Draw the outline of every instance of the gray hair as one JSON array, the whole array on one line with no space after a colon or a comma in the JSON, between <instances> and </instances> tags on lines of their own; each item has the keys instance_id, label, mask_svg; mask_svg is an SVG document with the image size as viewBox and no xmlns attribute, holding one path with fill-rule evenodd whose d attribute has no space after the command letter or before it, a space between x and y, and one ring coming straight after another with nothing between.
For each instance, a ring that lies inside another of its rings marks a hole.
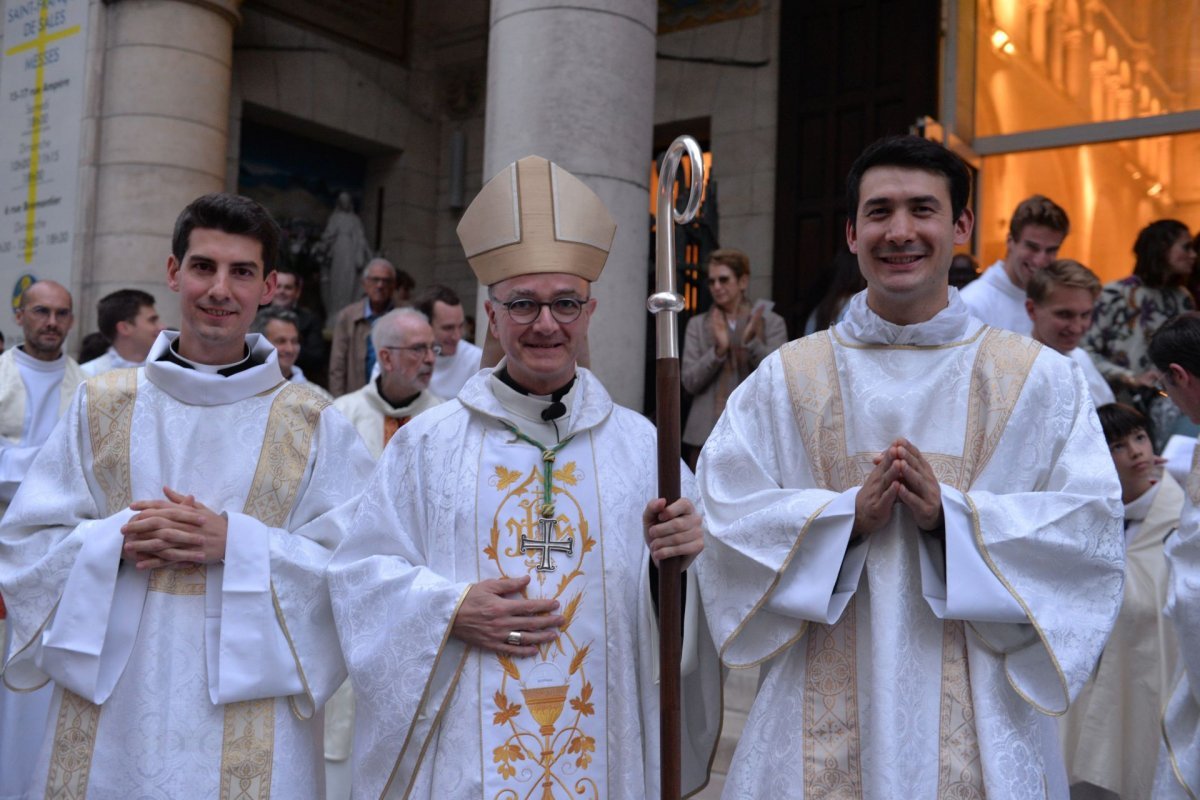
<instances>
[{"instance_id":1,"label":"gray hair","mask_svg":"<svg viewBox=\"0 0 1200 800\"><path fill-rule=\"evenodd\" d=\"M394 346L397 339L396 328L399 321L405 318L415 318L428 325L430 321L425 314L415 308L407 307L401 307L388 312L380 317L373 323L370 334L371 345L377 351L383 346Z\"/></svg>"},{"instance_id":2,"label":"gray hair","mask_svg":"<svg viewBox=\"0 0 1200 800\"><path fill-rule=\"evenodd\" d=\"M259 311L251 327L251 332L265 334L268 323L275 320L291 324L300 332L300 325L298 315L292 310L268 306Z\"/></svg>"}]
</instances>

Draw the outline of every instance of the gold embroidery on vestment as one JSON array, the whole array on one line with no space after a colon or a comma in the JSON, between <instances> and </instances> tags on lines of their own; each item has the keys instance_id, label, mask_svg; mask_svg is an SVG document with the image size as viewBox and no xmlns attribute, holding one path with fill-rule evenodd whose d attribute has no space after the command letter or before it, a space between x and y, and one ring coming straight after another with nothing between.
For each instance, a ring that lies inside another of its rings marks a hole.
<instances>
[{"instance_id":1,"label":"gold embroidery on vestment","mask_svg":"<svg viewBox=\"0 0 1200 800\"><path fill-rule=\"evenodd\" d=\"M860 800L862 796L856 664L856 599L852 598L840 620L833 625L810 625L806 646L806 670L803 703L804 796L810 798L827 798L839 800Z\"/></svg>"},{"instance_id":2,"label":"gold embroidery on vestment","mask_svg":"<svg viewBox=\"0 0 1200 800\"><path fill-rule=\"evenodd\" d=\"M498 465L488 482L504 494L493 517L483 554L503 578L529 574L532 587L547 589L539 596L560 601L562 620L556 640L538 647L538 655L521 663L505 654L483 655L500 669L500 686L491 697L480 698L491 710L493 727L507 729L499 746L491 748L492 765L503 782L512 781L517 788L505 787L496 793L494 800L527 796L541 785L540 798L598 796L599 788L587 773L605 733L595 728L604 723L597 715L594 681L607 678L588 674L594 648L606 646L603 641L580 641L571 627L589 600L578 583L597 570L585 563L599 542L593 537L583 507L570 490L586 478L574 460L552 471L552 492L557 510L552 530L543 529L548 541L578 543L576 551L554 552L560 567L557 572L540 571L541 555L533 548L522 549L521 542L538 535L543 502L542 463L537 463L526 473ZM511 576L505 568L524 567Z\"/></svg>"},{"instance_id":3,"label":"gold embroidery on vestment","mask_svg":"<svg viewBox=\"0 0 1200 800\"><path fill-rule=\"evenodd\" d=\"M105 498L105 514L110 516L127 507L132 500L131 493L130 441L137 386L137 372L134 368L109 371L87 381L87 415L93 474ZM64 689L57 718L44 797L65 800L85 797L102 707Z\"/></svg>"},{"instance_id":4,"label":"gold embroidery on vestment","mask_svg":"<svg viewBox=\"0 0 1200 800\"><path fill-rule=\"evenodd\" d=\"M860 738L857 716L856 654L854 617L856 604L853 599L836 625L807 624L804 747L805 796L861 797ZM797 428L809 459L817 487L839 492L861 485L874 467L875 453L847 453L846 426L833 334L828 332L794 341L780 349ZM963 456L935 453L924 454L939 481L966 492L993 456L1041 346L1017 335L984 326L967 340L940 348L970 344L984 335L972 368ZM942 722L939 746L939 797L970 798L983 796L982 772L978 764L979 749L969 677L964 624L958 621L943 621ZM985 557L975 515L976 538Z\"/></svg>"},{"instance_id":5,"label":"gold embroidery on vestment","mask_svg":"<svg viewBox=\"0 0 1200 800\"><path fill-rule=\"evenodd\" d=\"M92 762L101 708L65 688L62 693L46 785L45 800L84 800L87 794L89 775Z\"/></svg>"},{"instance_id":6,"label":"gold embroidery on vestment","mask_svg":"<svg viewBox=\"0 0 1200 800\"><path fill-rule=\"evenodd\" d=\"M287 384L272 403L258 465L243 511L271 527L282 527L290 513L307 465L311 439L321 412L330 402L301 386ZM137 370L116 370L88 381L88 417L96 480L105 492L109 515L129 505L132 499L129 441L136 390ZM274 740L274 698L226 704L222 747L221 800L266 800L270 793ZM84 798L101 708L64 689L56 730L45 798ZM200 566L176 570L156 569L149 575L148 590L200 597L205 594L206 567ZM307 681L297 657L297 664L307 692ZM276 609L280 624L285 625L276 600Z\"/></svg>"},{"instance_id":7,"label":"gold embroidery on vestment","mask_svg":"<svg viewBox=\"0 0 1200 800\"><path fill-rule=\"evenodd\" d=\"M225 704L219 796L224 800L266 800L270 795L275 732L274 717L275 698L262 699Z\"/></svg>"},{"instance_id":8,"label":"gold embroidery on vestment","mask_svg":"<svg viewBox=\"0 0 1200 800\"><path fill-rule=\"evenodd\" d=\"M945 620L943 625L942 666L939 741L939 776L937 797L941 800L979 800L983 799L982 769L971 690L964 625L960 620Z\"/></svg>"},{"instance_id":9,"label":"gold embroidery on vestment","mask_svg":"<svg viewBox=\"0 0 1200 800\"><path fill-rule=\"evenodd\" d=\"M269 527L282 527L290 514L308 463L311 440L321 413L330 402L296 384L287 384L272 402L255 474L242 512ZM225 800L268 800L270 793L275 733L274 698L225 704L222 750L220 799ZM293 655L306 692L308 683L272 587L273 601L277 617Z\"/></svg>"}]
</instances>

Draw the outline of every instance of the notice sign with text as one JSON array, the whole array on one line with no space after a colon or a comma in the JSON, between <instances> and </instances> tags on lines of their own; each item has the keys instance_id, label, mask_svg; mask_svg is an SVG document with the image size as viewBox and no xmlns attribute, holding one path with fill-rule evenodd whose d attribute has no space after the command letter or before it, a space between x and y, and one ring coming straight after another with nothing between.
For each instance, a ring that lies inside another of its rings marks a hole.
<instances>
[{"instance_id":1,"label":"notice sign with text","mask_svg":"<svg viewBox=\"0 0 1200 800\"><path fill-rule=\"evenodd\" d=\"M3 34L0 67L0 284L5 302L13 303L30 279L54 279L69 287L75 234L77 173L83 112L88 0L4 0ZM7 329L12 316L0 313Z\"/></svg>"}]
</instances>

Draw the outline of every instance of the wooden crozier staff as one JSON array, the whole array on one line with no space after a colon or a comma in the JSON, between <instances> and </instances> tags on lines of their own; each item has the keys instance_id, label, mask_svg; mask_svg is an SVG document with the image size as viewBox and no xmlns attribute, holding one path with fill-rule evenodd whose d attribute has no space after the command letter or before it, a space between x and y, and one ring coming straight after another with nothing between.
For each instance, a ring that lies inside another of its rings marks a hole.
<instances>
[{"instance_id":1,"label":"wooden crozier staff","mask_svg":"<svg viewBox=\"0 0 1200 800\"><path fill-rule=\"evenodd\" d=\"M675 224L684 224L693 218L699 208L703 184L703 161L698 143L688 135L675 138L666 154L659 173L656 224L656 291L646 303L656 321L656 388L658 464L658 495L671 504L680 497L680 357L678 345L676 316L685 306L676 289ZM682 557L663 560L658 566L658 595L660 658L660 721L661 797L665 800L679 800L681 796L680 666L682 651L680 582ZM690 161L690 193L683 213L675 209L673 195L676 174L685 151Z\"/></svg>"}]
</instances>

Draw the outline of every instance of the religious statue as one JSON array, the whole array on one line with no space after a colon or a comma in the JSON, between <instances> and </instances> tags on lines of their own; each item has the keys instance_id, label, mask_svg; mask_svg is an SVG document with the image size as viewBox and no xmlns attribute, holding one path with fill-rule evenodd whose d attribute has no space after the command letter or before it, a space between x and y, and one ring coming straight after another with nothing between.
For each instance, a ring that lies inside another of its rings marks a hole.
<instances>
[{"instance_id":1,"label":"religious statue","mask_svg":"<svg viewBox=\"0 0 1200 800\"><path fill-rule=\"evenodd\" d=\"M359 284L359 272L370 258L371 254L362 221L354 212L352 200L348 192L341 192L317 246L317 256L321 263L321 292L326 311L331 318L357 297Z\"/></svg>"}]
</instances>

